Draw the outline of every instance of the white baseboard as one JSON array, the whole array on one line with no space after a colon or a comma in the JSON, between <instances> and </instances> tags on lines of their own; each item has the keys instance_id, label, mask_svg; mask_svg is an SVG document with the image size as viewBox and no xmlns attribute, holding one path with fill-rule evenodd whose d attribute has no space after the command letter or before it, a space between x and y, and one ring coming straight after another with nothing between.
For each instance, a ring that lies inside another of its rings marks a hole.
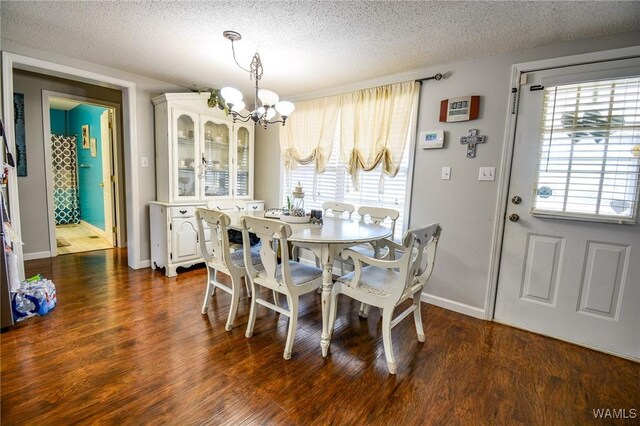
<instances>
[{"instance_id":1,"label":"white baseboard","mask_svg":"<svg viewBox=\"0 0 640 426\"><path fill-rule=\"evenodd\" d=\"M429 294L423 293L421 297L421 301L440 307L473 317L485 320L485 311L482 309L458 302L447 299L437 296Z\"/></svg>"},{"instance_id":2,"label":"white baseboard","mask_svg":"<svg viewBox=\"0 0 640 426\"><path fill-rule=\"evenodd\" d=\"M147 260L139 261L136 267L131 267L134 269L138 269L147 268L151 267L151 260L149 259Z\"/></svg>"},{"instance_id":3,"label":"white baseboard","mask_svg":"<svg viewBox=\"0 0 640 426\"><path fill-rule=\"evenodd\" d=\"M48 258L52 257L50 251L43 251L41 252L25 253L23 254L23 258L25 261L44 258Z\"/></svg>"}]
</instances>

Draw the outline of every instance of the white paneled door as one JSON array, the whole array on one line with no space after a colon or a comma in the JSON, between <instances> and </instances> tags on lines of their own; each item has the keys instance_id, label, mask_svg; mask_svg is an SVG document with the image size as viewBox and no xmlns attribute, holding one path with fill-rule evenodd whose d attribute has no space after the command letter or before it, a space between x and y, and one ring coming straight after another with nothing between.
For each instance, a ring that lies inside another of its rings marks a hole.
<instances>
[{"instance_id":1,"label":"white paneled door","mask_svg":"<svg viewBox=\"0 0 640 426\"><path fill-rule=\"evenodd\" d=\"M637 223L640 163L640 60L636 58L527 73L520 90L511 178L495 311L496 321L640 361L640 227Z\"/></svg>"}]
</instances>

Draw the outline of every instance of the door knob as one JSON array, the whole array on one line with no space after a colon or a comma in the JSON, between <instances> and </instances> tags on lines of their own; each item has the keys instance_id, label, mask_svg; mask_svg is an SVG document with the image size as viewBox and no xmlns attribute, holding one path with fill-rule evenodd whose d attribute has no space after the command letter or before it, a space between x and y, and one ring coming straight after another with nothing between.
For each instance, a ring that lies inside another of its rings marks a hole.
<instances>
[{"instance_id":1,"label":"door knob","mask_svg":"<svg viewBox=\"0 0 640 426\"><path fill-rule=\"evenodd\" d=\"M511 200L513 204L520 204L522 202L522 198L521 197L516 195L517 196L512 197L512 199Z\"/></svg>"},{"instance_id":2,"label":"door knob","mask_svg":"<svg viewBox=\"0 0 640 426\"><path fill-rule=\"evenodd\" d=\"M519 219L519 215L518 215L514 213L509 216L509 220L512 222L517 222Z\"/></svg>"},{"instance_id":3,"label":"door knob","mask_svg":"<svg viewBox=\"0 0 640 426\"><path fill-rule=\"evenodd\" d=\"M100 185L99 186L102 188L104 188L105 184L102 182L98 184Z\"/></svg>"}]
</instances>

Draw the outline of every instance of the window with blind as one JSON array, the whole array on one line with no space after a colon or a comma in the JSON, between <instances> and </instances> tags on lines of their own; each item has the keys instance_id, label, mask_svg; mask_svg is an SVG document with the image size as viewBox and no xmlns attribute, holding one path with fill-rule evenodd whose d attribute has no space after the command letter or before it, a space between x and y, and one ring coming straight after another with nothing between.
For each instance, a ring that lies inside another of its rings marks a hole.
<instances>
[{"instance_id":1,"label":"window with blind","mask_svg":"<svg viewBox=\"0 0 640 426\"><path fill-rule=\"evenodd\" d=\"M305 209L321 209L322 204L327 201L335 201L353 204L356 208L352 218L359 218L357 210L361 205L391 208L399 211L400 215L397 221L394 236L397 241L402 238L406 214L407 204L409 197L405 196L407 189L410 139L406 143L399 172L393 179L382 173L379 167L372 171L359 173L360 191L355 191L351 178L346 169L339 161L340 144L338 127L330 159L324 173L315 175L314 164L300 165L293 171L286 171L282 184L283 204L286 205L286 196L292 193L296 184L300 182L305 192Z\"/></svg>"},{"instance_id":2,"label":"window with blind","mask_svg":"<svg viewBox=\"0 0 640 426\"><path fill-rule=\"evenodd\" d=\"M545 87L539 159L531 214L597 221L611 221L623 223L633 223L637 221L640 169L640 77L635 77Z\"/></svg>"}]
</instances>

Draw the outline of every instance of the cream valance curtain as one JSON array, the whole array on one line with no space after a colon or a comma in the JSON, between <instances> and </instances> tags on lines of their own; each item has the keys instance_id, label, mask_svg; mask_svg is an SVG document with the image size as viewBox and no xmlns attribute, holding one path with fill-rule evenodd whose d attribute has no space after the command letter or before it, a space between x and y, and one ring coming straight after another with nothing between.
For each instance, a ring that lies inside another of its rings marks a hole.
<instances>
[{"instance_id":1,"label":"cream valance curtain","mask_svg":"<svg viewBox=\"0 0 640 426\"><path fill-rule=\"evenodd\" d=\"M286 170L293 170L297 164L308 164L314 162L316 171L320 173L324 172L332 150L338 118L339 96L332 96L323 98L309 100L296 103L296 109L280 132L280 145Z\"/></svg>"},{"instance_id":2,"label":"cream valance curtain","mask_svg":"<svg viewBox=\"0 0 640 426\"><path fill-rule=\"evenodd\" d=\"M411 122L416 110L420 87L419 83L411 81L352 92L340 95L340 114L341 160L346 166L356 189L358 189L358 175L361 170L370 171L381 165L383 172L390 177L395 177L399 170Z\"/></svg>"},{"instance_id":3,"label":"cream valance curtain","mask_svg":"<svg viewBox=\"0 0 640 426\"><path fill-rule=\"evenodd\" d=\"M280 133L280 145L286 170L293 170L297 164L309 164L313 162L317 173L323 173L331 154L337 124L339 118L341 145L340 160L346 167L357 190L359 171L372 171L380 165L383 173L393 178L398 173L411 123L416 111L420 87L419 83L412 81L371 88L334 96L303 101L296 104L296 110Z\"/></svg>"}]
</instances>

